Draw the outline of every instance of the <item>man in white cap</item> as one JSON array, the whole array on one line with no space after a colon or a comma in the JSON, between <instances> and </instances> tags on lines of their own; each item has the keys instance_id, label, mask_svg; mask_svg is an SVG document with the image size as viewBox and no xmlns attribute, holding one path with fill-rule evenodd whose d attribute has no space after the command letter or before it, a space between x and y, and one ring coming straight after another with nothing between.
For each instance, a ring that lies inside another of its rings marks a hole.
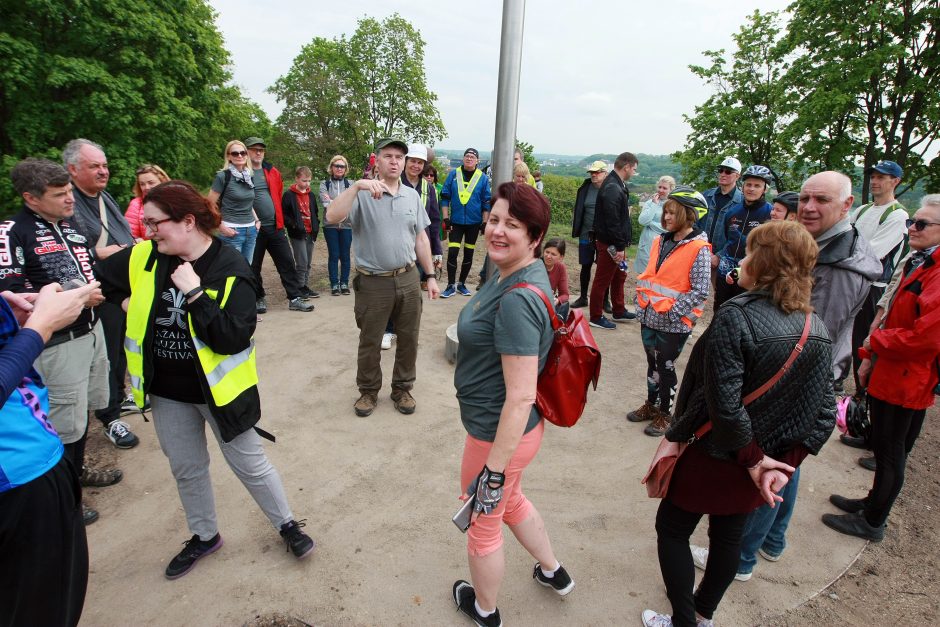
<instances>
[{"instance_id":1,"label":"man in white cap","mask_svg":"<svg viewBox=\"0 0 940 627\"><path fill-rule=\"evenodd\" d=\"M573 216L572 237L577 237L579 241L578 255L581 267L580 278L580 296L571 306L576 308L587 307L590 281L592 268L594 264L596 251L593 241L593 227L597 194L607 174L607 164L601 160L596 160L588 166L587 170L589 177L584 180L577 192Z\"/></svg>"},{"instance_id":2,"label":"man in white cap","mask_svg":"<svg viewBox=\"0 0 940 627\"><path fill-rule=\"evenodd\" d=\"M696 222L696 227L701 228L706 234L714 250L720 250L724 245L725 239L723 222L728 208L735 203L743 203L743 193L736 185L739 178L742 166L737 158L728 155L720 164L717 169L718 185L703 192L708 208L707 215Z\"/></svg>"}]
</instances>

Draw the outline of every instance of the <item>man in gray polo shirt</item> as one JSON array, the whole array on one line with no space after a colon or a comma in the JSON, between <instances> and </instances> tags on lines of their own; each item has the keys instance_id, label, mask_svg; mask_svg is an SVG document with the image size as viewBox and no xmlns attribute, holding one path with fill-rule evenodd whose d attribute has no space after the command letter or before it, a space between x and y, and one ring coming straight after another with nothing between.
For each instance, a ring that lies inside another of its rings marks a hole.
<instances>
[{"instance_id":1,"label":"man in gray polo shirt","mask_svg":"<svg viewBox=\"0 0 940 627\"><path fill-rule=\"evenodd\" d=\"M392 382L392 399L398 411L408 415L415 411L416 403L410 392L416 378L416 361L422 304L420 281L426 280L429 299L436 299L440 291L435 279L429 239L425 230L430 222L419 195L415 190L402 184L400 178L409 146L399 139L382 139L376 145L376 178L359 180L330 203L326 211L326 222L338 223L348 217L351 224L357 274L352 283L355 291L355 314L360 333L358 356L357 383L361 395L354 405L357 416L368 416L373 412L382 383L381 358L381 342L388 320L392 321L398 338Z\"/></svg>"}]
</instances>

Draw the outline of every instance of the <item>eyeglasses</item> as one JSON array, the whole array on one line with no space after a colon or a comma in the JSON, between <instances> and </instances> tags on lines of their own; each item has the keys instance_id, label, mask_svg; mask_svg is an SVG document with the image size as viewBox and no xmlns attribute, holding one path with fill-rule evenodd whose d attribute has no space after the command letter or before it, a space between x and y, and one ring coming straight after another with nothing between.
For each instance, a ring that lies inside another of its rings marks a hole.
<instances>
[{"instance_id":1,"label":"eyeglasses","mask_svg":"<svg viewBox=\"0 0 940 627\"><path fill-rule=\"evenodd\" d=\"M141 220L141 224L148 230L154 233L158 233L159 225L165 222L173 220L170 218L166 218L158 220L147 219Z\"/></svg>"},{"instance_id":2,"label":"eyeglasses","mask_svg":"<svg viewBox=\"0 0 940 627\"><path fill-rule=\"evenodd\" d=\"M728 168L720 167L717 170L719 174L724 174L726 175L736 173L736 171L732 169Z\"/></svg>"},{"instance_id":3,"label":"eyeglasses","mask_svg":"<svg viewBox=\"0 0 940 627\"><path fill-rule=\"evenodd\" d=\"M913 220L915 219L906 219L906 225L908 229L912 227L918 232L923 231L930 225L940 225L940 223L934 222L928 222L927 220L921 219Z\"/></svg>"},{"instance_id":4,"label":"eyeglasses","mask_svg":"<svg viewBox=\"0 0 940 627\"><path fill-rule=\"evenodd\" d=\"M336 163L332 164L332 167L338 169L345 169L348 167L344 164L339 163Z\"/></svg>"},{"instance_id":5,"label":"eyeglasses","mask_svg":"<svg viewBox=\"0 0 940 627\"><path fill-rule=\"evenodd\" d=\"M244 157L248 155L247 151L233 151L229 153L229 155L235 157Z\"/></svg>"}]
</instances>

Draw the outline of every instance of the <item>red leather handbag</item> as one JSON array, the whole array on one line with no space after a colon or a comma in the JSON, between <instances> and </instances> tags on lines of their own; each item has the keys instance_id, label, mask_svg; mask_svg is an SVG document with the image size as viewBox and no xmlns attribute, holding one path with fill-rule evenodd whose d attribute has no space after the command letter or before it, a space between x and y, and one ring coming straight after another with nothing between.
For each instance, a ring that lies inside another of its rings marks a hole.
<instances>
[{"instance_id":1,"label":"red leather handbag","mask_svg":"<svg viewBox=\"0 0 940 627\"><path fill-rule=\"evenodd\" d=\"M551 423L564 427L571 427L578 421L584 410L589 385L597 386L601 365L601 354L581 310L572 309L564 323L557 317L553 304L540 288L525 282L513 285L510 289L525 288L538 294L546 306L552 325L554 337L545 365L538 379L536 405L541 415Z\"/></svg>"}]
</instances>

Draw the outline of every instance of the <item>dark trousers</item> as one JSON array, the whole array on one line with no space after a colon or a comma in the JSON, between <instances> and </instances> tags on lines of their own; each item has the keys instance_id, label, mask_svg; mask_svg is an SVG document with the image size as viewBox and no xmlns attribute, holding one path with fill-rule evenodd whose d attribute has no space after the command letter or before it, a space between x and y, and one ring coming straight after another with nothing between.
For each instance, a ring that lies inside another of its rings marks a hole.
<instances>
[{"instance_id":1,"label":"dark trousers","mask_svg":"<svg viewBox=\"0 0 940 627\"><path fill-rule=\"evenodd\" d=\"M608 252L608 244L600 241L595 241L597 268L590 294L589 303L590 319L598 318L603 314L604 294L609 288L613 314L617 315L625 313L625 305L624 288L626 277L626 272L621 271Z\"/></svg>"},{"instance_id":2,"label":"dark trousers","mask_svg":"<svg viewBox=\"0 0 940 627\"><path fill-rule=\"evenodd\" d=\"M125 398L125 377L127 369L127 363L124 348L124 341L126 333L126 314L121 307L109 302L105 302L95 308L101 320L102 329L105 339L106 350L110 366L109 373L109 407L95 411L95 415L106 427L112 422L120 418L121 406Z\"/></svg>"},{"instance_id":3,"label":"dark trousers","mask_svg":"<svg viewBox=\"0 0 940 627\"><path fill-rule=\"evenodd\" d=\"M876 461L876 469L873 485L866 499L865 516L870 525L879 526L885 523L892 507L903 486L907 459L921 430L925 416L926 410L914 410L894 405L873 397L869 396L869 409L871 425L870 441Z\"/></svg>"},{"instance_id":4,"label":"dark trousers","mask_svg":"<svg viewBox=\"0 0 940 627\"><path fill-rule=\"evenodd\" d=\"M703 514L689 512L663 499L657 512L656 523L658 556L662 575L672 607L672 623L677 627L696 627L696 612L710 620L725 592L733 580L738 568L742 532L748 514L721 515L708 515L709 555L704 576L697 590L693 593L695 575L689 540Z\"/></svg>"},{"instance_id":5,"label":"dark trousers","mask_svg":"<svg viewBox=\"0 0 940 627\"><path fill-rule=\"evenodd\" d=\"M411 390L416 379L416 363L420 322L423 305L419 273L416 266L408 271L393 277L377 277L357 274L353 280L355 295L354 312L357 325L360 330L357 366L357 383L360 393L377 393L382 387L381 352L381 340L390 322L397 336L395 358L392 380L392 389Z\"/></svg>"},{"instance_id":6,"label":"dark trousers","mask_svg":"<svg viewBox=\"0 0 940 627\"><path fill-rule=\"evenodd\" d=\"M84 602L88 576L88 550L80 503L81 492L76 472L64 456L51 470L26 484L0 494L0 626L73 626L78 624Z\"/></svg>"},{"instance_id":7,"label":"dark trousers","mask_svg":"<svg viewBox=\"0 0 940 627\"><path fill-rule=\"evenodd\" d=\"M858 369L862 360L858 355L857 351L869 334L869 330L874 319L877 307L877 303L881 298L884 293L885 287L872 286L868 296L863 303L854 321L852 335L852 357L853 373L856 391L862 390L864 386L861 386L858 377Z\"/></svg>"},{"instance_id":8,"label":"dark trousers","mask_svg":"<svg viewBox=\"0 0 940 627\"><path fill-rule=\"evenodd\" d=\"M68 444L64 444L65 451L64 455L81 476L84 468L84 463L83 463L87 439L87 425L85 431L79 440Z\"/></svg>"},{"instance_id":9,"label":"dark trousers","mask_svg":"<svg viewBox=\"0 0 940 627\"><path fill-rule=\"evenodd\" d=\"M740 287L736 282L732 284L728 284L724 276L720 276L716 275L715 282L714 305L714 310L717 310L725 302L729 299L744 293L746 290Z\"/></svg>"},{"instance_id":10,"label":"dark trousers","mask_svg":"<svg viewBox=\"0 0 940 627\"><path fill-rule=\"evenodd\" d=\"M464 284L470 271L476 242L482 230L482 224L452 224L448 237L448 248L447 265L448 285L455 284L458 254L462 243L464 251L459 278L459 283Z\"/></svg>"},{"instance_id":11,"label":"dark trousers","mask_svg":"<svg viewBox=\"0 0 940 627\"><path fill-rule=\"evenodd\" d=\"M678 380L675 364L690 334L686 333L672 333L660 331L641 324L641 337L648 364L647 375L648 401L655 404L658 400L660 410L667 414L670 414L671 402L674 397Z\"/></svg>"},{"instance_id":12,"label":"dark trousers","mask_svg":"<svg viewBox=\"0 0 940 627\"><path fill-rule=\"evenodd\" d=\"M300 285L289 241L283 229L277 229L274 225L268 226L263 225L258 233L251 266L259 287L259 297L265 296L261 273L265 252L269 253L273 260L288 298L290 300L301 296Z\"/></svg>"}]
</instances>

